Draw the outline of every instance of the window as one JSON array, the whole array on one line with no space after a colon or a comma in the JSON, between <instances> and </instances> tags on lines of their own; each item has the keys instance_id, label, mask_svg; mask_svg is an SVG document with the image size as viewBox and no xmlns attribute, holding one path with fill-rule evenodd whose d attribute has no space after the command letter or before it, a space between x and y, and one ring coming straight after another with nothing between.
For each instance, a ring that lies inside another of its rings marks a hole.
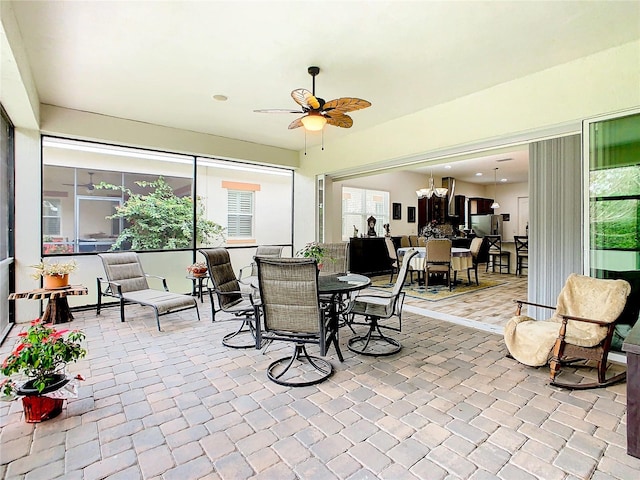
<instances>
[{"instance_id":1,"label":"window","mask_svg":"<svg viewBox=\"0 0 640 480\"><path fill-rule=\"evenodd\" d=\"M354 227L358 230L359 234L367 235L367 218L373 216L376 220L376 224L375 229L378 236L383 236L383 225L389 222L389 193L384 191L369 190L351 187L343 187L342 192L342 239L346 240L353 235Z\"/></svg>"},{"instance_id":2,"label":"window","mask_svg":"<svg viewBox=\"0 0 640 480\"><path fill-rule=\"evenodd\" d=\"M229 238L253 238L253 215L254 195L254 191L248 191L228 190L228 222L227 233Z\"/></svg>"},{"instance_id":3,"label":"window","mask_svg":"<svg viewBox=\"0 0 640 480\"><path fill-rule=\"evenodd\" d=\"M43 199L43 236L61 236L61 202L57 199Z\"/></svg>"}]
</instances>

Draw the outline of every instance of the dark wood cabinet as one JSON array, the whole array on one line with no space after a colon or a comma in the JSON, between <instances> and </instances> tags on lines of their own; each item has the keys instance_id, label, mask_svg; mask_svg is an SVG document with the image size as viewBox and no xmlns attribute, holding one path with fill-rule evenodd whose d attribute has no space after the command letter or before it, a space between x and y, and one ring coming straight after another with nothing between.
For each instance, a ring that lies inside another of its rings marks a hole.
<instances>
[{"instance_id":1,"label":"dark wood cabinet","mask_svg":"<svg viewBox=\"0 0 640 480\"><path fill-rule=\"evenodd\" d=\"M351 238L349 250L350 252L350 272L357 273L369 276L385 274L391 272L391 264L387 248L384 237L367 237L363 238Z\"/></svg>"},{"instance_id":2,"label":"dark wood cabinet","mask_svg":"<svg viewBox=\"0 0 640 480\"><path fill-rule=\"evenodd\" d=\"M493 199L475 197L471 197L469 200L469 214L474 215L472 214L484 215L489 214L493 214L494 212L491 206L493 202Z\"/></svg>"},{"instance_id":3,"label":"dark wood cabinet","mask_svg":"<svg viewBox=\"0 0 640 480\"><path fill-rule=\"evenodd\" d=\"M429 222L435 219L438 224L443 224L448 217L447 208L448 197L436 197L434 194L430 199L424 198L418 200L418 233Z\"/></svg>"}]
</instances>

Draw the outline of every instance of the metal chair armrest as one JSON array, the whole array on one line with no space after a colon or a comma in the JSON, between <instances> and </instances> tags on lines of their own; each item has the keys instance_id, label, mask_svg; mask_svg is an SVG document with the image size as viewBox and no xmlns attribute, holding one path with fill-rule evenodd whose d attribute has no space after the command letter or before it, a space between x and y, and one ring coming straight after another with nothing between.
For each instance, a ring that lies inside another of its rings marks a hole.
<instances>
[{"instance_id":1,"label":"metal chair armrest","mask_svg":"<svg viewBox=\"0 0 640 480\"><path fill-rule=\"evenodd\" d=\"M161 276L150 274L146 274L145 272L145 276L148 278L153 278L161 280L163 285L164 290L168 292L169 290L167 285L166 278Z\"/></svg>"}]
</instances>

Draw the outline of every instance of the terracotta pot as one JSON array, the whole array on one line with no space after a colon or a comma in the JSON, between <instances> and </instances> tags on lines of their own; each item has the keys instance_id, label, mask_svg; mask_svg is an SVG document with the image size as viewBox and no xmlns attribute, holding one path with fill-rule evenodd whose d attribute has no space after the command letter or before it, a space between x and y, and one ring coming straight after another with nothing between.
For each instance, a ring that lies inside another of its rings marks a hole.
<instances>
[{"instance_id":1,"label":"terracotta pot","mask_svg":"<svg viewBox=\"0 0 640 480\"><path fill-rule=\"evenodd\" d=\"M25 421L29 423L38 423L55 417L61 413L63 404L63 399L53 398L37 395L30 395L22 398L23 408L25 416Z\"/></svg>"},{"instance_id":2,"label":"terracotta pot","mask_svg":"<svg viewBox=\"0 0 640 480\"><path fill-rule=\"evenodd\" d=\"M191 274L195 277L199 277L204 276L207 274L207 268L197 269L196 270L195 268L190 270Z\"/></svg>"},{"instance_id":3,"label":"terracotta pot","mask_svg":"<svg viewBox=\"0 0 640 480\"><path fill-rule=\"evenodd\" d=\"M69 279L67 274L63 275L43 275L43 288L48 289L60 289L65 287L69 285Z\"/></svg>"}]
</instances>

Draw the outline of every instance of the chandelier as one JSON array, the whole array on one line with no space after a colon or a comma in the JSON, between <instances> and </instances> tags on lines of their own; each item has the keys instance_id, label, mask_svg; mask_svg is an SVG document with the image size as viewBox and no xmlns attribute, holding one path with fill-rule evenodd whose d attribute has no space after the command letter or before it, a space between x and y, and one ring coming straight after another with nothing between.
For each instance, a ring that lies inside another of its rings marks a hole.
<instances>
[{"instance_id":1,"label":"chandelier","mask_svg":"<svg viewBox=\"0 0 640 480\"><path fill-rule=\"evenodd\" d=\"M434 182L433 177L431 171L431 175L429 179L429 187L421 189L416 191L416 194L419 199L426 198L430 199L434 195L440 198L447 196L448 189L443 187L439 188L434 188Z\"/></svg>"}]
</instances>

